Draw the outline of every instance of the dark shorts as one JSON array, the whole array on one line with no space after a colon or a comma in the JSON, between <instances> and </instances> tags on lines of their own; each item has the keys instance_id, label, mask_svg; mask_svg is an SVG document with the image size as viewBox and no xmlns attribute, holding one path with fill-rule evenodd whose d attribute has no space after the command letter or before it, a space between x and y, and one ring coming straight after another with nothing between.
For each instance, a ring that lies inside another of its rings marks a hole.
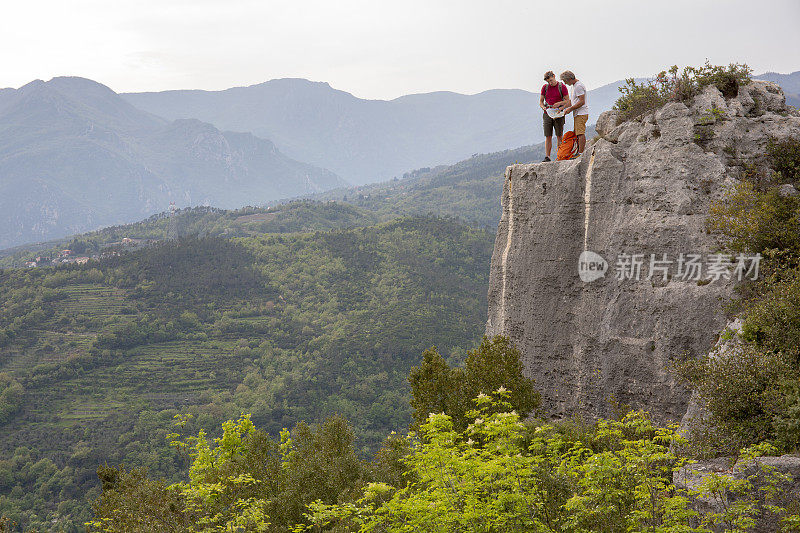
<instances>
[{"instance_id":1,"label":"dark shorts","mask_svg":"<svg viewBox=\"0 0 800 533\"><path fill-rule=\"evenodd\" d=\"M554 128L557 137L561 137L563 134L564 125L565 121L565 117L562 117L554 119L549 116L546 112L543 112L544 137L552 137Z\"/></svg>"}]
</instances>

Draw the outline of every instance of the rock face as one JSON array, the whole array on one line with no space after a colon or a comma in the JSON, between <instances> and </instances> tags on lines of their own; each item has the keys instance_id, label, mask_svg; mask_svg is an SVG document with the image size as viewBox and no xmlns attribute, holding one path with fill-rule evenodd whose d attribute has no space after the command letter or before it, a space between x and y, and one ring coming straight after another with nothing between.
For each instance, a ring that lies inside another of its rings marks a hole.
<instances>
[{"instance_id":1,"label":"rock face","mask_svg":"<svg viewBox=\"0 0 800 533\"><path fill-rule=\"evenodd\" d=\"M705 220L711 204L742 176L742 163L759 160L769 137L800 136L800 115L786 107L782 92L775 83L755 81L740 89L737 97L727 100L712 86L688 103L671 103L639 119L619 124L614 111L605 113L597 120L598 137L577 160L510 166L506 171L500 222L491 265L487 335L507 334L522 352L527 374L535 379L549 416L584 415L590 417L609 416L617 403L649 410L659 420L678 420L684 413L689 395L670 372L670 361L683 354L698 355L710 349L726 323L722 305L732 294L735 279L714 278L715 238L706 232ZM678 262L682 253L685 264L691 254L700 254L700 275ZM584 282L577 269L583 253L585 271ZM635 279L635 259L641 259L640 279ZM736 279L735 268L722 268ZM651 274L651 255L658 263Z\"/></svg>"}]
</instances>

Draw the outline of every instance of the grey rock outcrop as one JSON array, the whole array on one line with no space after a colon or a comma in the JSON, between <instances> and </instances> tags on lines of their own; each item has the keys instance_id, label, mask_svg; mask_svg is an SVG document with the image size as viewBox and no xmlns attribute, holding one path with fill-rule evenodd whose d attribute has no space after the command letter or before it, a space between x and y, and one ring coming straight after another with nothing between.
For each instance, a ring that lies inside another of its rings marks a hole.
<instances>
[{"instance_id":1,"label":"grey rock outcrop","mask_svg":"<svg viewBox=\"0 0 800 533\"><path fill-rule=\"evenodd\" d=\"M601 115L597 122L598 137L577 160L510 166L506 171L500 222L491 265L487 335L507 334L522 352L526 373L535 379L548 415L555 417L579 414L591 417L612 415L615 402L649 410L659 420L679 420L686 410L689 393L670 372L670 361L683 354L697 355L709 351L726 323L722 304L731 296L735 279L708 280L708 265L717 249L714 237L706 232L705 221L711 204L742 176L742 163L759 160L769 137L800 136L800 116L785 105L780 88L775 83L755 81L740 89L737 97L727 100L712 86L687 104L674 102L636 120L620 123L614 111ZM593 267L608 269L592 282L582 281L577 270L580 256L588 250L599 255ZM677 271L680 254L702 254L700 281ZM617 279L617 261L628 267L630 256L641 253L641 279ZM648 280L651 257L671 261Z\"/></svg>"},{"instance_id":2,"label":"grey rock outcrop","mask_svg":"<svg viewBox=\"0 0 800 533\"><path fill-rule=\"evenodd\" d=\"M775 514L766 507L767 503L784 507L790 506L800 500L800 457L789 455L763 457L747 460L741 459L734 462L732 458L724 457L700 461L685 466L675 472L673 479L677 487L688 490L691 497L691 506L703 516L724 513L726 507L737 501L745 500L755 503L752 517L755 521L755 526L748 530L763 533L787 531L781 527L781 516ZM711 494L701 489L703 483L709 480L711 476L727 479L731 487L736 481L747 480L749 487L743 486L738 490L722 489L717 493ZM765 490L770 486L774 488L775 500L766 501L764 496L772 491ZM731 531L720 524L710 528L713 532Z\"/></svg>"}]
</instances>

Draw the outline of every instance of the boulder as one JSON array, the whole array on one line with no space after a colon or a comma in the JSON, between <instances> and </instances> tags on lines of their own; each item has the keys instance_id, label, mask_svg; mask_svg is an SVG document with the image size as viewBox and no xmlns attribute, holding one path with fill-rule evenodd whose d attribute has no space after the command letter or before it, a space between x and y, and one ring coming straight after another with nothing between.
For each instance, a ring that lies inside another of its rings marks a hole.
<instances>
[{"instance_id":1,"label":"boulder","mask_svg":"<svg viewBox=\"0 0 800 533\"><path fill-rule=\"evenodd\" d=\"M619 125L620 119L620 112L616 110L610 110L601 113L596 122L595 129L598 135L605 137L609 135L611 131Z\"/></svg>"},{"instance_id":2,"label":"boulder","mask_svg":"<svg viewBox=\"0 0 800 533\"><path fill-rule=\"evenodd\" d=\"M793 197L797 195L798 191L793 185L789 184L782 184L778 189L778 194L783 197Z\"/></svg>"}]
</instances>

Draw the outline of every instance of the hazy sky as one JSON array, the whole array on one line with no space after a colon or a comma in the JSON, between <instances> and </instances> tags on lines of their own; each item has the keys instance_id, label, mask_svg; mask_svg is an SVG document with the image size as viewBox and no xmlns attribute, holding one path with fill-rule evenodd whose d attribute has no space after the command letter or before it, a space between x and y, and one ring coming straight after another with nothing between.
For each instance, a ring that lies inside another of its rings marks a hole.
<instances>
[{"instance_id":1,"label":"hazy sky","mask_svg":"<svg viewBox=\"0 0 800 533\"><path fill-rule=\"evenodd\" d=\"M84 76L99 81L119 92L189 88L216 89L253 84L280 77L299 77L328 82L335 87L365 98L393 98L403 94L441 90L473 93L492 88L540 88L542 71L571 69L591 88L629 76L647 76L673 64L748 62L757 71L793 72L800 69L800 0L693 0L637 1L407 0L387 2L379 0L135 0L4 0L0 22L0 87L18 87L34 79L66 75Z\"/></svg>"}]
</instances>

